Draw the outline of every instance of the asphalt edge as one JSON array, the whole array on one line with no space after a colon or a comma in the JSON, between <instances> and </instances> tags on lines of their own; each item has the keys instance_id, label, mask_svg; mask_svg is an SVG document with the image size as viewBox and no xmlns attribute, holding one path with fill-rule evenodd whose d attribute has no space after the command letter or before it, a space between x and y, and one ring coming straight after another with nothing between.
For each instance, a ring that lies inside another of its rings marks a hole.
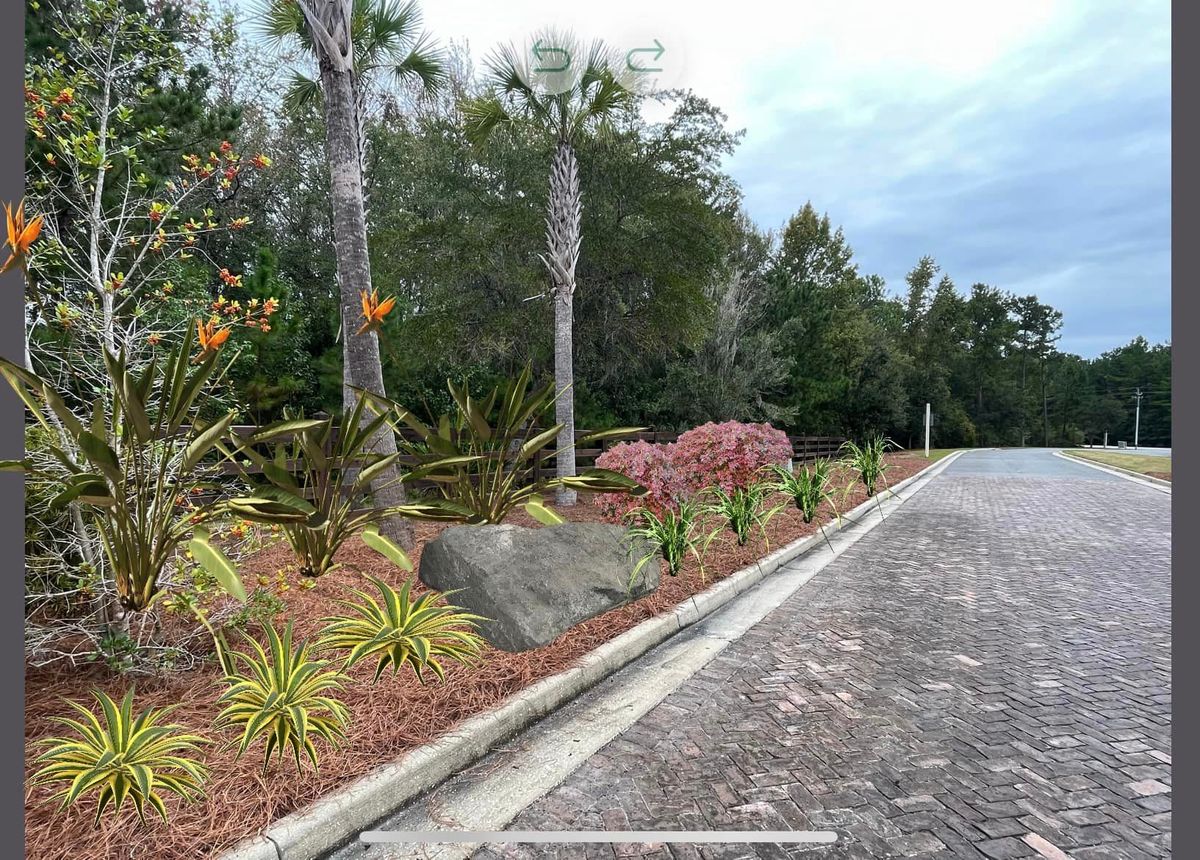
<instances>
[{"instance_id":1,"label":"asphalt edge","mask_svg":"<svg viewBox=\"0 0 1200 860\"><path fill-rule=\"evenodd\" d=\"M1063 459L1118 476L1135 483L1139 483L1172 495L1172 482L1149 476L1119 467L1087 460L1086 458L1073 456L1068 451L1054 451L1054 455Z\"/></svg>"},{"instance_id":2,"label":"asphalt edge","mask_svg":"<svg viewBox=\"0 0 1200 860\"><path fill-rule=\"evenodd\" d=\"M217 856L217 860L312 860L351 841L354 835L401 808L411 800L487 755L492 749L592 687L658 645L710 615L784 565L824 543L826 535L857 526L861 517L880 508L882 495L900 505L965 452L956 451L844 513L813 535L808 535L770 553L679 604L674 611L648 619L584 655L574 667L541 680L512 696L498 707L467 719L445 736L409 751L361 778L276 821L258 835L248 837Z\"/></svg>"}]
</instances>

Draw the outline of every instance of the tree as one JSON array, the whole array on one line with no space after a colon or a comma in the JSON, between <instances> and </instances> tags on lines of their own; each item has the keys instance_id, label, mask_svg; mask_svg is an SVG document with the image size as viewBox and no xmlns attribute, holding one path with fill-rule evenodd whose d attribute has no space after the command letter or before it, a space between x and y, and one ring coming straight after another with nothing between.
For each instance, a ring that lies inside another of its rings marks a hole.
<instances>
[{"instance_id":1,"label":"tree","mask_svg":"<svg viewBox=\"0 0 1200 860\"><path fill-rule=\"evenodd\" d=\"M547 254L542 258L550 277L555 312L554 341L556 400L556 423L561 425L557 446L556 471L559 478L575 476L574 427L573 305L581 240L582 200L575 146L583 134L635 105L635 91L615 73L607 49L598 41L585 49L575 38L549 32L534 42L535 47L543 40L557 52L555 62L565 54L568 66L576 56L584 56L584 65L564 80L530 66L514 45L502 46L487 62L493 93L466 105L468 139L475 143L484 143L498 127L525 119L554 141L555 153L551 164L546 223ZM556 498L560 505L574 505L576 492L560 486Z\"/></svg>"},{"instance_id":2,"label":"tree","mask_svg":"<svg viewBox=\"0 0 1200 860\"><path fill-rule=\"evenodd\" d=\"M305 20L301 29L318 61L326 129L326 150L329 163L333 233L341 312L343 353L343 405L348 413L354 406L356 388L384 394L378 335L373 331L353 335L353 323L361 312L362 297L373 293L368 247L355 76L354 0L291 0ZM405 503L405 493L391 468L373 482L377 505L388 507ZM407 546L412 546L413 535L410 523L394 517L385 526L389 536ZM382 427L372 441L371 451L387 456L397 452L395 439L390 430Z\"/></svg>"},{"instance_id":3,"label":"tree","mask_svg":"<svg viewBox=\"0 0 1200 860\"><path fill-rule=\"evenodd\" d=\"M415 0L350 0L349 22L350 40L354 49L354 67L353 84L360 176L366 177L369 138L365 132L365 123L370 111L369 104L381 77L396 82L417 82L428 92L434 92L443 84L445 74L440 54L432 47L427 35L420 33L421 15ZM308 56L319 58L319 49L314 41L299 2L295 0L269 0L263 10L264 32L275 42L293 41ZM284 105L290 112L297 113L320 98L322 87L321 79L310 77L297 69L293 71L290 83L284 95Z\"/></svg>"}]
</instances>

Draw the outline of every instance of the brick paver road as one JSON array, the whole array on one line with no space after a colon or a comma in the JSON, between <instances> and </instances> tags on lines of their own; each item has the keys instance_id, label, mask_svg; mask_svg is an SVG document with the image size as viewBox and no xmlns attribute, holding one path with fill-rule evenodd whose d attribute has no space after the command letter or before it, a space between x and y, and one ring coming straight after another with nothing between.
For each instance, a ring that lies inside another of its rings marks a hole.
<instances>
[{"instance_id":1,"label":"brick paver road","mask_svg":"<svg viewBox=\"0 0 1200 860\"><path fill-rule=\"evenodd\" d=\"M589 856L881 858L1141 858L1170 856L1170 496L1037 451L968 453L773 613L511 824L512 829L834 829L843 837L837 847L723 846L488 846L477 857Z\"/></svg>"}]
</instances>

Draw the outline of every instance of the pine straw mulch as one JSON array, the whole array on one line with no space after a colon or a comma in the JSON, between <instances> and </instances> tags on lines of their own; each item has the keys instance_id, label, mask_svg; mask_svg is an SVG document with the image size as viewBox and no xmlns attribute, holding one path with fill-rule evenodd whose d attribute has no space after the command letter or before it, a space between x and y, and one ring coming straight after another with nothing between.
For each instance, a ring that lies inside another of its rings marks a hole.
<instances>
[{"instance_id":1,"label":"pine straw mulch","mask_svg":"<svg viewBox=\"0 0 1200 860\"><path fill-rule=\"evenodd\" d=\"M319 745L320 771L297 774L289 758L262 771L261 743L240 760L212 730L221 675L212 660L193 670L136 678L135 709L178 705L170 720L215 741L203 755L211 773L204 800L186 805L167 795L169 825L150 817L143 828L129 805L117 819L109 815L94 829L94 799L65 811L49 799L54 789L29 786L40 739L64 732L50 717L67 713L64 698L95 705L88 691L97 687L119 701L131 680L102 668L26 668L26 856L43 860L149 859L182 860L213 856L278 819L444 733L462 721L495 706L531 683L566 669L591 650L642 621L666 611L768 552L761 539L739 548L727 532L710 546L703 582L692 559L678 577L665 576L655 593L582 623L541 649L515 654L488 648L477 667L450 666L445 684L422 685L408 672L369 683L374 666L365 661L349 673L356 679L341 694L353 718L346 741L336 750ZM356 541L339 558L348 565L321 578L313 589L289 589L283 616L294 621L297 639L315 634L346 585L367 586L355 565L395 584L405 575ZM816 530L817 524L805 525L793 506L778 514L768 526L769 548L774 550ZM277 544L252 557L243 569L248 578L275 571L291 562L287 547ZM919 455L889 455L888 484L894 484L929 465ZM440 533L441 526L420 524L413 560L419 564L420 546ZM572 520L598 520L594 506L584 503L566 512ZM840 507L845 510L866 499L860 484ZM509 521L533 526L523 513Z\"/></svg>"}]
</instances>

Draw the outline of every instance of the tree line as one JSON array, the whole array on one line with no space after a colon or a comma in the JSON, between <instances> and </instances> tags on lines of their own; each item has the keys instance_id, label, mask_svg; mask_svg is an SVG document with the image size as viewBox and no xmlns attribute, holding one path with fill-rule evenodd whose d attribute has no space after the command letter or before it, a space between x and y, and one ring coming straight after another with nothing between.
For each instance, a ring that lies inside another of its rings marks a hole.
<instances>
[{"instance_id":1,"label":"tree line","mask_svg":"<svg viewBox=\"0 0 1200 860\"><path fill-rule=\"evenodd\" d=\"M1033 296L1014 295L999 285L957 283L919 248L903 286L860 270L844 231L797 189L797 211L780 229L763 229L748 216L738 184L721 166L741 141L718 106L692 91L645 93L571 132L571 168L577 175L581 245L571 273L574 420L579 428L634 424L678 430L711 420L764 420L797 433L861 436L881 431L907 447L921 445L925 403L932 406L934 446L1048 444L1132 440L1136 395L1141 390L1141 443L1170 445L1170 348L1137 338L1092 360L1058 350L1063 314ZM446 408L445 378L467 379L480 389L530 364L542 379L555 374L555 297L567 288L562 278L547 285L546 212L564 136L510 109L480 133L481 109L497 98L494 76L458 44L433 53L421 35L413 6L397 31L355 33L374 55L352 94L360 141L354 158L362 174L371 284L398 301L379 334L382 384L395 400L437 413ZM280 299L270 334L248 338L233 381L249 422L265 423L289 409L336 410L343 403L346 295L339 292L323 89L296 76L297 67L315 73L310 44L264 52L262 24L303 33L303 22L256 17L238 22L234 7L120 1L156 21L185 62L162 73L156 97L139 102L140 122L163 130L141 147L140 169L151 177L166 177L182 149L214 150L227 139L240 151L270 154L270 179L237 191L236 208L248 221L240 230L200 236L196 254L166 272L176 295L206 296L215 290L209 259L220 259L240 281L243 299ZM46 1L28 6L30 55L63 49L46 22L51 11L83 0ZM659 101L655 122L642 107ZM37 337L61 338L51 327Z\"/></svg>"}]
</instances>

